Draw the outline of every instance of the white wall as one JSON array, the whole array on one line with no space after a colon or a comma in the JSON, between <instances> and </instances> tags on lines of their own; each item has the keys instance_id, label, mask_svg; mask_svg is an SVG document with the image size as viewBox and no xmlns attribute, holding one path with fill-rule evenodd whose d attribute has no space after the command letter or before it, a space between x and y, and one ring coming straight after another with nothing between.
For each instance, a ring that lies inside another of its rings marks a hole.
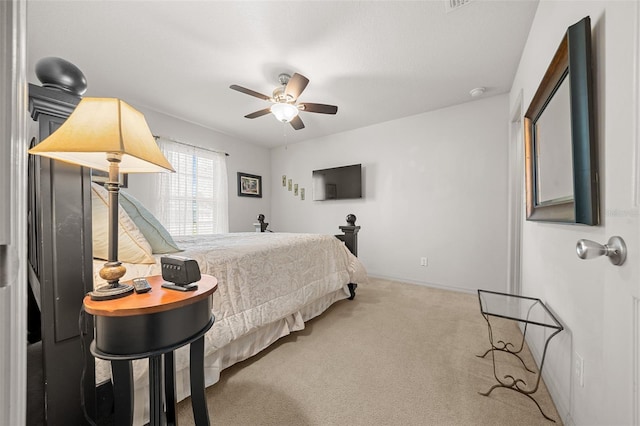
<instances>
[{"instance_id":1,"label":"white wall","mask_svg":"<svg viewBox=\"0 0 640 426\"><path fill-rule=\"evenodd\" d=\"M355 213L362 228L359 234L359 255L371 276L390 277L398 280L471 291L482 288L505 291L506 284L508 95L500 95L452 107L271 150L272 190L271 217L267 218L274 231L339 233L338 225L345 225L345 215ZM363 167L363 198L358 200L311 201L311 170L360 163ZM306 200L302 201L281 185L282 174L306 189ZM428 267L420 267L420 257L428 257Z\"/></svg>"},{"instance_id":2,"label":"white wall","mask_svg":"<svg viewBox=\"0 0 640 426\"><path fill-rule=\"evenodd\" d=\"M229 198L229 232L236 232L255 231L254 225L258 214L262 213L269 217L270 213L270 159L268 149L244 142L216 131L199 126L143 107L134 106L143 112L153 134L169 138L192 145L228 153L227 162ZM141 201L149 210L153 211L158 199L154 195L154 175L130 175L128 191ZM263 198L237 197L237 171L262 176L263 180Z\"/></svg>"},{"instance_id":3,"label":"white wall","mask_svg":"<svg viewBox=\"0 0 640 426\"><path fill-rule=\"evenodd\" d=\"M522 282L523 294L542 298L559 316L567 329L550 344L544 376L565 424L593 425L638 424L639 419L633 415L633 376L638 377L638 360L633 360L632 305L631 289L638 281L638 207L634 200L634 174L638 167L634 145L637 141L634 131L638 124L636 107L638 86L636 55L638 5L636 1L541 1L516 75L510 96L511 109L515 107L520 93L526 110L567 28L587 15L591 17L596 110L595 115L600 173L601 225L592 227L529 222L523 222ZM631 256L622 267L612 266L605 258L584 261L577 258L575 248L577 240L585 238L605 243L611 235L622 235L627 242ZM578 353L584 360L584 386L580 385L572 366ZM540 353L542 347L533 347L535 352Z\"/></svg>"}]
</instances>

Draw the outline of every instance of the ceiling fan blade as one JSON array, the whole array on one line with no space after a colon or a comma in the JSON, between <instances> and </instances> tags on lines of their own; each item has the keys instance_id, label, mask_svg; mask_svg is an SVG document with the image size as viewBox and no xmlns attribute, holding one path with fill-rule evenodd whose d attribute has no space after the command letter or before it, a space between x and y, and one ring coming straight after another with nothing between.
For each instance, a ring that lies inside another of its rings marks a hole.
<instances>
[{"instance_id":1,"label":"ceiling fan blade","mask_svg":"<svg viewBox=\"0 0 640 426\"><path fill-rule=\"evenodd\" d=\"M246 117L244 118L254 119L252 118L257 118L270 113L271 111L270 107L252 113L244 116Z\"/></svg>"},{"instance_id":2,"label":"ceiling fan blade","mask_svg":"<svg viewBox=\"0 0 640 426\"><path fill-rule=\"evenodd\" d=\"M296 130L299 130L305 128L305 126L303 122L299 116L295 116L290 122L291 126Z\"/></svg>"},{"instance_id":3,"label":"ceiling fan blade","mask_svg":"<svg viewBox=\"0 0 640 426\"><path fill-rule=\"evenodd\" d=\"M235 85L231 85L230 88L237 91L265 100L269 101L271 98L263 94L257 92L250 89L245 88L241 86Z\"/></svg>"},{"instance_id":4,"label":"ceiling fan blade","mask_svg":"<svg viewBox=\"0 0 640 426\"><path fill-rule=\"evenodd\" d=\"M302 111L318 113L329 114L336 114L339 107L332 105L321 104L313 103L301 103L297 105L302 109Z\"/></svg>"},{"instance_id":5,"label":"ceiling fan blade","mask_svg":"<svg viewBox=\"0 0 640 426\"><path fill-rule=\"evenodd\" d=\"M285 95L290 96L295 100L299 97L309 83L308 79L302 75L295 72L294 74L289 80L285 88Z\"/></svg>"}]
</instances>

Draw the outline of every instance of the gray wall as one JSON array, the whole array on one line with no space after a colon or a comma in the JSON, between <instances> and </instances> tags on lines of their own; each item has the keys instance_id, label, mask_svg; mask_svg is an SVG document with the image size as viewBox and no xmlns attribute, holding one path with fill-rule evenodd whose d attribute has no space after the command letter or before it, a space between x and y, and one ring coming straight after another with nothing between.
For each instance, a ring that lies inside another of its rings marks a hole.
<instances>
[{"instance_id":1,"label":"gray wall","mask_svg":"<svg viewBox=\"0 0 640 426\"><path fill-rule=\"evenodd\" d=\"M370 275L423 284L473 291L478 288L506 291L507 209L508 95L500 95L439 110L271 150L272 187L271 226L276 231L336 233L348 213L356 214L360 226L359 255ZM362 200L312 201L312 170L357 163L363 164L364 192ZM280 184L283 174L306 189L306 200L302 200ZM428 267L420 266L420 257L428 257Z\"/></svg>"},{"instance_id":2,"label":"gray wall","mask_svg":"<svg viewBox=\"0 0 640 426\"><path fill-rule=\"evenodd\" d=\"M199 126L143 107L134 106L143 112L153 134L177 140L192 145L228 153L227 161L229 200L229 232L235 232L255 231L253 225L260 212L270 217L270 161L268 149L244 142L216 131ZM155 190L154 175L129 175L129 191L153 212L155 207L158 201ZM237 176L238 171L263 176L263 198L237 197Z\"/></svg>"}]
</instances>

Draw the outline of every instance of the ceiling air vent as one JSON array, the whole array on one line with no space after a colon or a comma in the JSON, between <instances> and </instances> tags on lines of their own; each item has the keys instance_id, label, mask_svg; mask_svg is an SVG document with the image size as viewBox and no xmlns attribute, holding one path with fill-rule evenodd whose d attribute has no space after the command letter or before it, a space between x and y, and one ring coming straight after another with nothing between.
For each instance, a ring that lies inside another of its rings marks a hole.
<instances>
[{"instance_id":1,"label":"ceiling air vent","mask_svg":"<svg viewBox=\"0 0 640 426\"><path fill-rule=\"evenodd\" d=\"M445 9L446 13L448 13L456 10L470 3L473 0L445 0Z\"/></svg>"}]
</instances>

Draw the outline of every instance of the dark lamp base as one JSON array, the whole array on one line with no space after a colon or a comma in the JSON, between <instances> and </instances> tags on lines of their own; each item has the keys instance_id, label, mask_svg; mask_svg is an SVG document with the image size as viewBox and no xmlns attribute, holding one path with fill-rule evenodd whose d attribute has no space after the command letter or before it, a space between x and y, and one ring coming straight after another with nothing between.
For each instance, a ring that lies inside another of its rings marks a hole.
<instances>
[{"instance_id":1,"label":"dark lamp base","mask_svg":"<svg viewBox=\"0 0 640 426\"><path fill-rule=\"evenodd\" d=\"M119 298L127 296L133 292L133 286L119 283L116 283L116 285L110 285L99 288L89 293L92 300L101 301L106 300L110 300Z\"/></svg>"}]
</instances>

